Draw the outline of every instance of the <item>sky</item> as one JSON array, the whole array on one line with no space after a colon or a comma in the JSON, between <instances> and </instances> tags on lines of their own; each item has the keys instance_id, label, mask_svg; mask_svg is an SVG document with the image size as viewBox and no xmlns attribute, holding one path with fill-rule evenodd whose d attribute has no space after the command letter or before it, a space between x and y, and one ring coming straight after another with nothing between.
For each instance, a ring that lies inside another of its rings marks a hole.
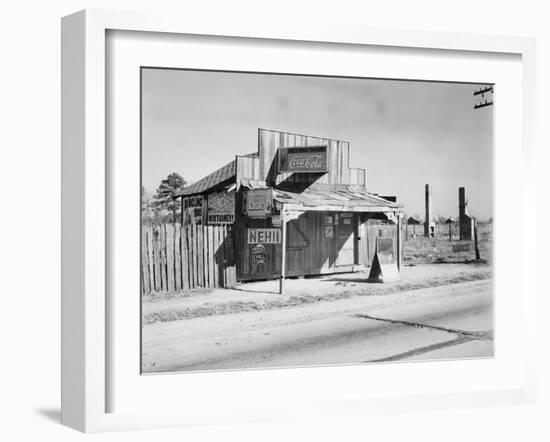
<instances>
[{"instance_id":1,"label":"sky","mask_svg":"<svg viewBox=\"0 0 550 442\"><path fill-rule=\"evenodd\" d=\"M303 76L155 69L148 68L142 70L142 185L151 193L169 173L178 172L189 184L198 180L234 159L235 155L257 152L257 128L264 128L292 132L325 138L342 139L350 142L350 167L366 168L367 174L367 191L384 195L396 195L408 215L424 216L424 187L428 182L432 187L432 209L434 216L458 217L458 187L466 187L470 213L482 220L492 217L493 203L493 105L473 110L473 92L483 85L475 84L423 82L399 80Z\"/></svg>"}]
</instances>

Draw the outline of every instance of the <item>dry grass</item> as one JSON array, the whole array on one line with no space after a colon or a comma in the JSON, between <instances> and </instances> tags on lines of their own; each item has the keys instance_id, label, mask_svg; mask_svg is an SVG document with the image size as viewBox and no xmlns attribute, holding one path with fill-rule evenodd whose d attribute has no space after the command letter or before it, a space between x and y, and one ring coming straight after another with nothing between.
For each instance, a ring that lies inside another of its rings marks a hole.
<instances>
[{"instance_id":1,"label":"dry grass","mask_svg":"<svg viewBox=\"0 0 550 442\"><path fill-rule=\"evenodd\" d=\"M458 235L454 235L451 242L445 233L445 226L440 226L444 228L437 229L436 238L426 238L422 237L412 238L408 238L403 245L403 258L405 265L410 265L430 263L467 263L475 261L475 250L473 241L460 241ZM478 235L481 260L486 263L492 263L493 246L492 231L492 224L486 223L478 224ZM455 227L456 234L459 230Z\"/></svg>"}]
</instances>

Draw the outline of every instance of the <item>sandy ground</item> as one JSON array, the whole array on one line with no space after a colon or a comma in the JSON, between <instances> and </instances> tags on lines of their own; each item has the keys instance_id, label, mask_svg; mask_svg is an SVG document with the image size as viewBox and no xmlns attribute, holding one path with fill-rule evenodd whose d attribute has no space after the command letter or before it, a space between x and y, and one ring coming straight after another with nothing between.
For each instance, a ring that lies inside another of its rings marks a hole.
<instances>
[{"instance_id":1,"label":"sandy ground","mask_svg":"<svg viewBox=\"0 0 550 442\"><path fill-rule=\"evenodd\" d=\"M144 298L142 305L143 324L223 314L275 309L325 301L332 301L357 296L373 296L384 295L400 291L413 290L475 280L486 279L492 277L491 267L486 265L466 264L433 264L404 267L401 272L401 281L383 284L367 283L368 271L344 274L329 275L322 277L302 279L290 279L285 282L285 295L278 294L279 284L278 280L247 283L230 290L222 289L171 294Z\"/></svg>"},{"instance_id":2,"label":"sandy ground","mask_svg":"<svg viewBox=\"0 0 550 442\"><path fill-rule=\"evenodd\" d=\"M206 370L358 363L418 359L440 359L462 357L490 357L493 353L493 305L492 278L482 278L474 266L455 265L444 268L438 265L437 277L439 282L461 280L465 274L476 275L479 279L408 290L396 283L391 291L388 284L378 284L368 296L361 295L365 284L357 274L317 279L313 287L310 280L296 280L292 292L284 296L299 296L303 284L316 291L319 285L331 302L318 301L278 308L201 316L188 319L159 321L143 325L143 345L142 368L145 373L187 370ZM201 303L231 302L216 293L168 299L144 304L144 314L176 309L199 308ZM240 296L255 297L252 302L264 302L277 295L266 291L277 282L266 282L246 285L250 292L237 292ZM410 267L407 284L414 284L414 279L425 282L434 269ZM334 290L358 292L356 296L334 297Z\"/></svg>"}]
</instances>

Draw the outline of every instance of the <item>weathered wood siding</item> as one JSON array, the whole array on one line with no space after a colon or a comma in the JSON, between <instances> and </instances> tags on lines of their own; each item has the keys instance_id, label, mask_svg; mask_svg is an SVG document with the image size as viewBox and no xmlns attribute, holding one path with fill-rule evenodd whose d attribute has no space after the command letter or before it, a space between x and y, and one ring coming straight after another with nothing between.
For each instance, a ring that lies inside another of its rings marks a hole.
<instances>
[{"instance_id":1,"label":"weathered wood siding","mask_svg":"<svg viewBox=\"0 0 550 442\"><path fill-rule=\"evenodd\" d=\"M357 250L357 214L344 214L344 218L349 215L350 224L344 224L342 220L342 213L312 211L303 213L296 219L288 221L287 226L286 276L295 276L321 274L350 271L359 261ZM251 254L251 245L247 244L247 228L268 228L273 227L269 218L263 219L252 219L243 216L236 226L237 258L238 280L270 279L280 277L281 245L266 244L267 259L265 266L254 266ZM331 218L332 236L328 238L326 233L327 217Z\"/></svg>"},{"instance_id":2,"label":"weathered wood siding","mask_svg":"<svg viewBox=\"0 0 550 442\"><path fill-rule=\"evenodd\" d=\"M282 183L288 184L293 183L301 184L305 183L328 186L341 185L357 185L366 187L366 170L361 168L350 168L350 144L346 141L315 137L263 129L258 129L258 156L236 156L236 181L238 187L250 180L264 183L270 186ZM304 147L317 145L327 145L328 162L329 172L322 174L300 173L277 173L277 152L280 147Z\"/></svg>"},{"instance_id":3,"label":"weathered wood siding","mask_svg":"<svg viewBox=\"0 0 550 442\"><path fill-rule=\"evenodd\" d=\"M260 174L260 161L259 157L247 156L236 156L236 178L237 188L239 188L242 183L250 180L261 181L265 181L265 178L262 178Z\"/></svg>"},{"instance_id":4,"label":"weathered wood siding","mask_svg":"<svg viewBox=\"0 0 550 442\"><path fill-rule=\"evenodd\" d=\"M364 169L355 169L350 172L350 145L348 141L329 139L263 129L259 129L258 136L259 158L259 173L255 179L264 180L271 184L286 183L303 183L312 181L312 174L306 173L289 173L277 174L277 150L281 147L301 147L323 145L328 145L328 173L320 174L314 178L316 184L334 185L339 184L355 184L366 185L366 174Z\"/></svg>"}]
</instances>

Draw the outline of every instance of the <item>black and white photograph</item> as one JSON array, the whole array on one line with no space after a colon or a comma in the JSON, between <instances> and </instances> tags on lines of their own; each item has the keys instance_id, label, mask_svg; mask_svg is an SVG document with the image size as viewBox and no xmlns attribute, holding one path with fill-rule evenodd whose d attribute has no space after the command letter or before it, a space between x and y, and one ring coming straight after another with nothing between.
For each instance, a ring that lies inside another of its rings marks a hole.
<instances>
[{"instance_id":1,"label":"black and white photograph","mask_svg":"<svg viewBox=\"0 0 550 442\"><path fill-rule=\"evenodd\" d=\"M495 356L493 269L494 84L319 76L276 73L213 71L141 67L141 294L141 374L221 370L232 370L488 358Z\"/></svg>"}]
</instances>

